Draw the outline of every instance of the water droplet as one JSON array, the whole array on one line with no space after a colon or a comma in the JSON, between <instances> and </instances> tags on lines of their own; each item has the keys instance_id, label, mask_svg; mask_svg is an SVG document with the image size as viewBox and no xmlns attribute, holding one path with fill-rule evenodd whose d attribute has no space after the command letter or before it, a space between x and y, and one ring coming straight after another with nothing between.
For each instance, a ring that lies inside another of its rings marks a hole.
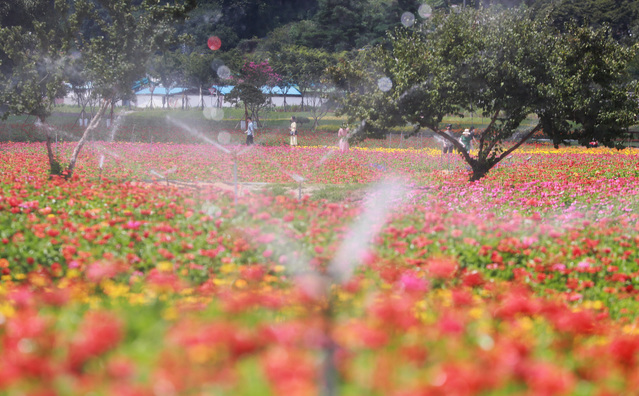
<instances>
[{"instance_id":1,"label":"water droplet","mask_svg":"<svg viewBox=\"0 0 639 396\"><path fill-rule=\"evenodd\" d=\"M441 372L437 375L431 378L431 384L434 386L438 387L444 385L447 379L447 377L446 373L442 372Z\"/></svg>"},{"instance_id":2,"label":"water droplet","mask_svg":"<svg viewBox=\"0 0 639 396\"><path fill-rule=\"evenodd\" d=\"M386 77L383 77L378 80L378 88L383 92L387 92L391 90L393 85L393 84L390 78Z\"/></svg>"},{"instance_id":3,"label":"water droplet","mask_svg":"<svg viewBox=\"0 0 639 396\"><path fill-rule=\"evenodd\" d=\"M231 140L231 134L225 131L220 131L217 138L219 143L222 144L229 144Z\"/></svg>"},{"instance_id":4,"label":"water droplet","mask_svg":"<svg viewBox=\"0 0 639 396\"><path fill-rule=\"evenodd\" d=\"M212 119L215 121L219 121L223 120L224 116L224 111L220 108L212 108L211 113Z\"/></svg>"},{"instance_id":5,"label":"water droplet","mask_svg":"<svg viewBox=\"0 0 639 396\"><path fill-rule=\"evenodd\" d=\"M401 21L402 25L406 27L410 27L413 25L415 21L415 17L413 13L409 12L404 12L401 17Z\"/></svg>"},{"instance_id":6,"label":"water droplet","mask_svg":"<svg viewBox=\"0 0 639 396\"><path fill-rule=\"evenodd\" d=\"M19 351L24 354L28 354L34 351L35 347L33 341L27 338L24 338L19 341L17 346Z\"/></svg>"},{"instance_id":7,"label":"water droplet","mask_svg":"<svg viewBox=\"0 0 639 396\"><path fill-rule=\"evenodd\" d=\"M431 17L432 15L432 8L427 4L421 4L418 10L418 15L419 13L420 17L426 19Z\"/></svg>"},{"instance_id":8,"label":"water droplet","mask_svg":"<svg viewBox=\"0 0 639 396\"><path fill-rule=\"evenodd\" d=\"M231 77L231 73L230 69L226 66L223 65L217 68L217 75L222 79L228 79Z\"/></svg>"},{"instance_id":9,"label":"water droplet","mask_svg":"<svg viewBox=\"0 0 639 396\"><path fill-rule=\"evenodd\" d=\"M478 342L480 348L486 351L491 350L494 346L494 341L492 337L486 334L483 334L479 337Z\"/></svg>"},{"instance_id":10,"label":"water droplet","mask_svg":"<svg viewBox=\"0 0 639 396\"><path fill-rule=\"evenodd\" d=\"M220 49L221 45L221 40L220 38L216 36L209 37L207 44L210 49L215 51L216 50Z\"/></svg>"},{"instance_id":11,"label":"water droplet","mask_svg":"<svg viewBox=\"0 0 639 396\"><path fill-rule=\"evenodd\" d=\"M219 121L223 120L224 116L224 111L220 108L212 107L214 108L211 108L207 107L203 109L203 114L206 119L215 121Z\"/></svg>"},{"instance_id":12,"label":"water droplet","mask_svg":"<svg viewBox=\"0 0 639 396\"><path fill-rule=\"evenodd\" d=\"M202 206L202 211L209 216L213 217L217 217L221 214L221 210L216 206L213 204L206 204Z\"/></svg>"}]
</instances>

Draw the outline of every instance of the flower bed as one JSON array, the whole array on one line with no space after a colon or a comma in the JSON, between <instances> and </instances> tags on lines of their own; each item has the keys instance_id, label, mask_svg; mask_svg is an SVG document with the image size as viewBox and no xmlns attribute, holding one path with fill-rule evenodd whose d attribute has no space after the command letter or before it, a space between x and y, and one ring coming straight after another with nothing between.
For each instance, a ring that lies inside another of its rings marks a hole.
<instances>
[{"instance_id":1,"label":"flower bed","mask_svg":"<svg viewBox=\"0 0 639 396\"><path fill-rule=\"evenodd\" d=\"M0 145L0 389L11 394L221 394L316 394L329 375L322 368L322 356L332 351L340 394L420 395L531 394L618 394L637 386L639 336L636 329L638 262L638 167L635 153L582 149L555 150L530 145L493 171L483 180L469 185L467 171L456 156L446 162L437 150L355 149L344 155L325 147L276 148L256 147L238 156L238 177L243 182L290 183L299 175L309 184L362 183L365 198L336 202L245 190L235 206L233 192L202 185L196 189L164 184L158 174L189 181L230 181L234 156L205 145L93 143L85 149L73 180L48 179L43 145L17 143ZM353 242L354 272L333 272L343 247ZM391 191L371 187L392 176L404 193L390 199ZM67 153L72 146L60 145L57 150ZM382 211L369 209L381 201ZM245 147L228 147L240 153Z\"/></svg>"}]
</instances>

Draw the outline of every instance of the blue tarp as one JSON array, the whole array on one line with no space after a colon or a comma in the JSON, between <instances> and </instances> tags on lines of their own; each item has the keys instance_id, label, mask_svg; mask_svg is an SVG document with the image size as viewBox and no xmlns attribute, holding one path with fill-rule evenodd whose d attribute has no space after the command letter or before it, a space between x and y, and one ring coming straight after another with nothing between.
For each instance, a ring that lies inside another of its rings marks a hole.
<instances>
[{"instance_id":1,"label":"blue tarp","mask_svg":"<svg viewBox=\"0 0 639 396\"><path fill-rule=\"evenodd\" d=\"M167 95L167 89L161 86L157 86L153 91L153 95ZM168 95L178 94L183 92L187 90L187 88L181 87L174 87L176 88L171 88L168 93ZM151 91L150 88L145 88L135 93L138 95L151 95Z\"/></svg>"},{"instance_id":2,"label":"blue tarp","mask_svg":"<svg viewBox=\"0 0 639 396\"><path fill-rule=\"evenodd\" d=\"M149 80L148 78L144 78L144 79L137 81L134 83L132 88L134 91L140 88L149 84Z\"/></svg>"},{"instance_id":3,"label":"blue tarp","mask_svg":"<svg viewBox=\"0 0 639 396\"><path fill-rule=\"evenodd\" d=\"M263 86L261 89L264 94L267 94L283 96L286 91L286 96L301 96L300 91L295 87L281 88L283 87L273 87ZM215 86L215 85L210 88L217 90L218 94L226 95L231 92L234 87L229 85L223 86Z\"/></svg>"},{"instance_id":4,"label":"blue tarp","mask_svg":"<svg viewBox=\"0 0 639 396\"><path fill-rule=\"evenodd\" d=\"M226 95L231 92L231 90L235 87L233 86L228 86L230 85L224 86L217 86L215 85L211 87L211 89L215 89L219 94Z\"/></svg>"},{"instance_id":5,"label":"blue tarp","mask_svg":"<svg viewBox=\"0 0 639 396\"><path fill-rule=\"evenodd\" d=\"M272 87L263 86L265 87L262 87L262 92L266 94L279 95L283 96L285 94L288 96L301 96L301 94L299 90L295 87L280 87L278 86L270 88Z\"/></svg>"}]
</instances>

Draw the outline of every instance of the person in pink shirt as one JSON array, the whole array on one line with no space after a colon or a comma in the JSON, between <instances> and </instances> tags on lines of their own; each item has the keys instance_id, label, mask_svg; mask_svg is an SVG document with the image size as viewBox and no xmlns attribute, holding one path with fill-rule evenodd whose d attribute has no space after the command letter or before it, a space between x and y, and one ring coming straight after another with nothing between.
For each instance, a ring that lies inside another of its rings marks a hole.
<instances>
[{"instance_id":1,"label":"person in pink shirt","mask_svg":"<svg viewBox=\"0 0 639 396\"><path fill-rule=\"evenodd\" d=\"M341 152L345 152L349 150L348 136L349 128L343 125L338 131L339 142L338 147Z\"/></svg>"}]
</instances>

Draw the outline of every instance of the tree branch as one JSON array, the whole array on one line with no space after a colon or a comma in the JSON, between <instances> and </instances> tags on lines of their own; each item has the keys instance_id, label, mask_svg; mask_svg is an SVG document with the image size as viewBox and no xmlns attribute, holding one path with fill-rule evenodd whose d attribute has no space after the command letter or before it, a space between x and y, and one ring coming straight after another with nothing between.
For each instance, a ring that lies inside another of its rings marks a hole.
<instances>
[{"instance_id":1,"label":"tree branch","mask_svg":"<svg viewBox=\"0 0 639 396\"><path fill-rule=\"evenodd\" d=\"M488 132L493 128L494 124L496 121L499 114L500 110L497 110L491 119L490 123L481 135L480 138L479 150L478 154L478 158L482 158L483 150L484 146L485 138ZM492 148L492 146L486 153L486 157Z\"/></svg>"},{"instance_id":2,"label":"tree branch","mask_svg":"<svg viewBox=\"0 0 639 396\"><path fill-rule=\"evenodd\" d=\"M471 157L468 152L462 144L456 139L443 132L437 127L430 125L424 125L428 128L432 130L439 136L452 143L458 150L462 155L467 163L471 165L477 161Z\"/></svg>"},{"instance_id":3,"label":"tree branch","mask_svg":"<svg viewBox=\"0 0 639 396\"><path fill-rule=\"evenodd\" d=\"M511 153L518 148L526 141L535 133L541 129L541 123L539 123L529 132L517 143L514 146L507 150L503 153L497 159L497 163L507 156Z\"/></svg>"},{"instance_id":4,"label":"tree branch","mask_svg":"<svg viewBox=\"0 0 639 396\"><path fill-rule=\"evenodd\" d=\"M104 99L97 112L88 125L73 151L69 164L67 168L67 173L66 177L68 180L72 176L78 156L87 139L88 135L92 130L96 129L101 119L112 100L113 99Z\"/></svg>"}]
</instances>

